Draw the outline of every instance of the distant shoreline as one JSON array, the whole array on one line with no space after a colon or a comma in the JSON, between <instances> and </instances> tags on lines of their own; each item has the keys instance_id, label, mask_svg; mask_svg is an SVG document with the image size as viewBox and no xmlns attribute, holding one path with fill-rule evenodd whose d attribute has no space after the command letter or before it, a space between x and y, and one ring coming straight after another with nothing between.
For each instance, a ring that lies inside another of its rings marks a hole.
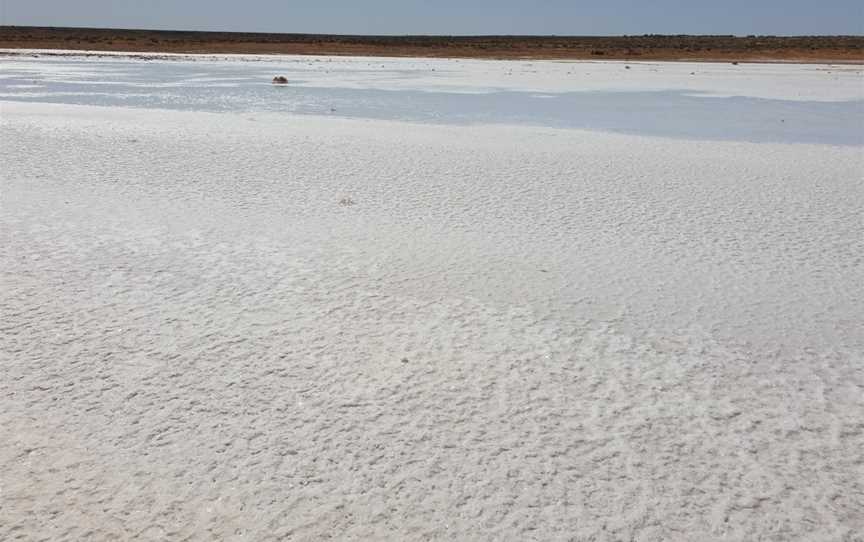
<instances>
[{"instance_id":1,"label":"distant shoreline","mask_svg":"<svg viewBox=\"0 0 864 542\"><path fill-rule=\"evenodd\" d=\"M0 26L0 49L57 49L87 52L169 53L192 54L265 54L452 58L550 60L595 60L729 62L783 62L864 64L864 36L810 36L788 37L766 36L665 36L657 35L608 37L520 36L358 36L174 31Z\"/></svg>"}]
</instances>

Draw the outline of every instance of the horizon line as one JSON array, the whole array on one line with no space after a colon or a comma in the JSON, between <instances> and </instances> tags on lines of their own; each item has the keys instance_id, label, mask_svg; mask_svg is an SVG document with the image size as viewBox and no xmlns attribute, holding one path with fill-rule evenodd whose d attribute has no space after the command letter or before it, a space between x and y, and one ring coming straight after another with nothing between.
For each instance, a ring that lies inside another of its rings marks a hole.
<instances>
[{"instance_id":1,"label":"horizon line","mask_svg":"<svg viewBox=\"0 0 864 542\"><path fill-rule=\"evenodd\" d=\"M349 33L303 32L278 32L231 30L198 30L171 28L145 28L123 27L59 26L27 25L3 24L0 28L71 30L93 30L102 31L106 30L140 32L195 33L230 34L249 34L264 35L297 36L357 37L369 38L382 37L398 37L461 38L631 38L693 37L720 38L804 38L824 37L845 38L864 38L864 33L860 34L701 34L667 33L619 34L438 34L416 33L361 34Z\"/></svg>"}]
</instances>

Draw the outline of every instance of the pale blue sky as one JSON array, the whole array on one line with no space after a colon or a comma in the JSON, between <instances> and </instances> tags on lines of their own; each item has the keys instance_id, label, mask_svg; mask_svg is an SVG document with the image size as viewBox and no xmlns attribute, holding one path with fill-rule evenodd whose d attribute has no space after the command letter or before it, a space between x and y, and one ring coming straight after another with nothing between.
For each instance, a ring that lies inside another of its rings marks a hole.
<instances>
[{"instance_id":1,"label":"pale blue sky","mask_svg":"<svg viewBox=\"0 0 864 542\"><path fill-rule=\"evenodd\" d=\"M864 1L859 0L441 0L139 0L0 0L0 25L23 25L284 32L362 34L507 34L610 35L656 33L673 34L765 34L788 35L815 34L864 34Z\"/></svg>"}]
</instances>

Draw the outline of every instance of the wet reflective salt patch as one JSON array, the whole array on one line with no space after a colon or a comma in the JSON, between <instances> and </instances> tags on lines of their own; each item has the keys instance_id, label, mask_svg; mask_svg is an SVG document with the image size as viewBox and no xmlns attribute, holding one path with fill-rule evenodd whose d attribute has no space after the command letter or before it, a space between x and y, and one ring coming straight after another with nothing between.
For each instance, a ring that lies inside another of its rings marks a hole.
<instances>
[{"instance_id":1,"label":"wet reflective salt patch","mask_svg":"<svg viewBox=\"0 0 864 542\"><path fill-rule=\"evenodd\" d=\"M592 92L545 95L511 92L479 94L320 88L287 85L275 88L268 82L168 87L159 85L158 92L146 93L141 85L88 85L50 82L39 91L7 85L0 88L0 97L7 100L109 106L118 106L220 112L288 112L307 115L337 115L342 117L444 124L515 124L582 129L685 139L849 145L864 145L864 102L814 102L771 100L745 97L720 98L674 92Z\"/></svg>"},{"instance_id":2,"label":"wet reflective salt patch","mask_svg":"<svg viewBox=\"0 0 864 542\"><path fill-rule=\"evenodd\" d=\"M749 96L742 74L723 74L725 68L712 66L706 76L723 83L725 91L713 92L691 88L656 89L657 81L645 79L645 89L613 90L624 83L618 65L581 65L576 81L585 81L587 90L547 92L524 90L526 82L509 87L494 84L495 70L551 71L571 68L548 64L492 63L470 65L478 74L477 84L446 87L439 83L464 74L469 68L453 61L426 64L416 59L378 61L315 59L291 62L197 61L138 61L127 58L94 59L77 57L54 57L45 59L3 60L5 76L0 80L0 100L220 112L276 112L443 124L514 124L582 129L683 139L850 145L864 145L864 100L796 100ZM785 86L793 68L781 66L768 68L763 78L775 78ZM626 80L654 77L659 68L636 64ZM560 89L577 89L567 72L540 75L561 79ZM606 79L609 89L591 90L591 72L584 70L600 70L593 80ZM289 84L276 86L270 84L274 73L286 73ZM451 69L433 73L433 66ZM739 93L734 92L736 83L742 85Z\"/></svg>"}]
</instances>

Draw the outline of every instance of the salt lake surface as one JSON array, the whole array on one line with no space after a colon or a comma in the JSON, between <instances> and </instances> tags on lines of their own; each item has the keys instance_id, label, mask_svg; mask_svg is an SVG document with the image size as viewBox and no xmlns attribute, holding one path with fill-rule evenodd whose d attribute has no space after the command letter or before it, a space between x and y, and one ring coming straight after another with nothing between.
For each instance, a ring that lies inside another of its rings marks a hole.
<instances>
[{"instance_id":1,"label":"salt lake surface","mask_svg":"<svg viewBox=\"0 0 864 542\"><path fill-rule=\"evenodd\" d=\"M864 529L864 146L861 141L864 91L861 66L493 61L303 57L152 58L51 56L0 57L0 539L225 539L754 540L855 540ZM278 73L293 81L285 88L268 83Z\"/></svg>"},{"instance_id":2,"label":"salt lake surface","mask_svg":"<svg viewBox=\"0 0 864 542\"><path fill-rule=\"evenodd\" d=\"M0 77L0 100L225 112L273 112L451 124L517 124L586 129L668 137L765 142L800 142L864 145L864 100L856 89L841 90L862 80L860 66L798 66L797 71L841 88L839 96L826 100L824 96L779 96L722 95L711 85L717 74L757 82L778 69L770 65L725 65L649 63L558 63L428 60L309 58L234 57L233 61L150 56L133 59L112 55L97 58L53 57L5 59ZM645 85L633 89L633 81L644 83L646 75L662 82L662 74L684 79L680 88ZM453 72L481 71L479 80L460 82ZM287 74L292 84L278 87L269 83L274 74ZM532 81L532 75L551 69L559 79L549 86L549 72Z\"/></svg>"}]
</instances>

